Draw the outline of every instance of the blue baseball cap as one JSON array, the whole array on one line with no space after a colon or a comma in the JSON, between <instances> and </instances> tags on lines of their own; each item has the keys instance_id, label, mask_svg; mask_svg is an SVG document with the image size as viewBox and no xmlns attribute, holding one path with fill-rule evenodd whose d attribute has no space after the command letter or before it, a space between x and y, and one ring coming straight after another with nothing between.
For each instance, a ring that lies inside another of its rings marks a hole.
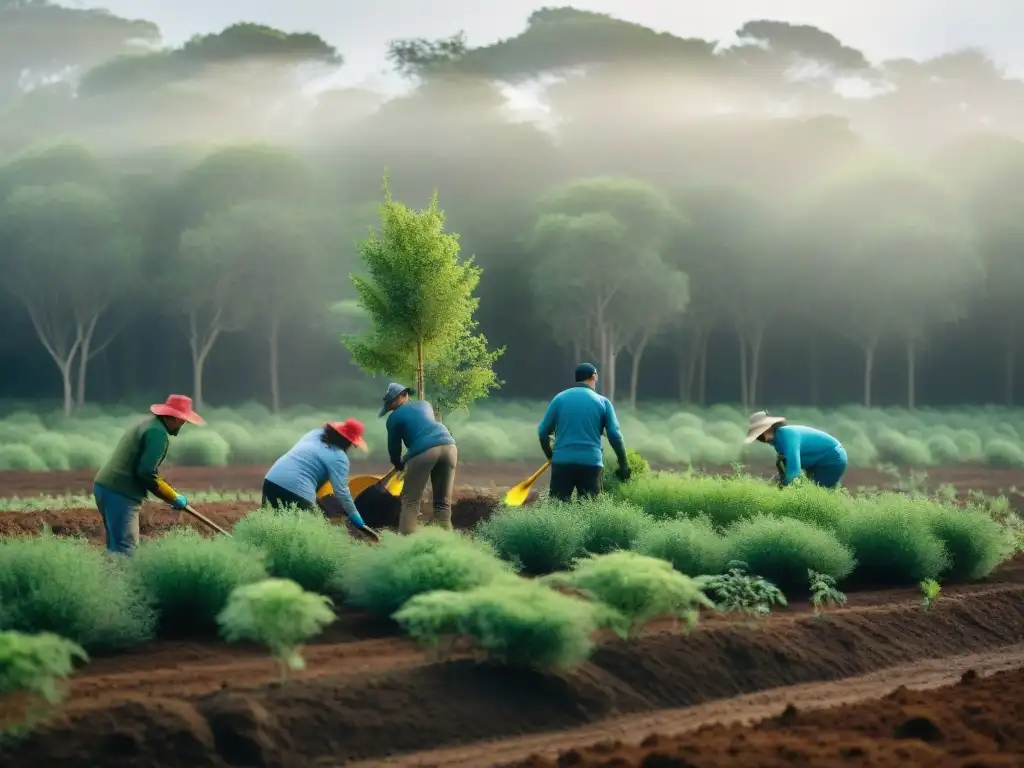
<instances>
[{"instance_id":1,"label":"blue baseball cap","mask_svg":"<svg viewBox=\"0 0 1024 768\"><path fill-rule=\"evenodd\" d=\"M575 382L577 383L585 381L598 373L597 369L593 364L584 362L578 365L575 370Z\"/></svg>"},{"instance_id":2,"label":"blue baseball cap","mask_svg":"<svg viewBox=\"0 0 1024 768\"><path fill-rule=\"evenodd\" d=\"M388 385L386 393L383 398L383 405L379 413L379 417L382 417L386 414L391 403L404 393L412 393L412 389L398 383L393 382Z\"/></svg>"}]
</instances>

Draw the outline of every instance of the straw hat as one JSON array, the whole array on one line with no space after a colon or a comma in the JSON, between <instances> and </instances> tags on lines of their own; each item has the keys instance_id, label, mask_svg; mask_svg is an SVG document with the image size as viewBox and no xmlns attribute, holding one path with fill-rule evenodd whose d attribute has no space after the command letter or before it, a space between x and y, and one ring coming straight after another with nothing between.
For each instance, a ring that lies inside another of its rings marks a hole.
<instances>
[{"instance_id":1,"label":"straw hat","mask_svg":"<svg viewBox=\"0 0 1024 768\"><path fill-rule=\"evenodd\" d=\"M785 418L778 416L771 416L765 411L761 411L753 414L749 417L748 424L748 434L744 443L752 443L762 435L770 428L774 426L785 422Z\"/></svg>"}]
</instances>

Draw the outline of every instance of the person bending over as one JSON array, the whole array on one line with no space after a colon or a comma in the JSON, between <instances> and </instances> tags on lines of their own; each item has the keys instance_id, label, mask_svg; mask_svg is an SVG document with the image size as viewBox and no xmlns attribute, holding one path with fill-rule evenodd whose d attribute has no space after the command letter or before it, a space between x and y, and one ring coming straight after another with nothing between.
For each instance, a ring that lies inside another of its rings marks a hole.
<instances>
[{"instance_id":1,"label":"person bending over","mask_svg":"<svg viewBox=\"0 0 1024 768\"><path fill-rule=\"evenodd\" d=\"M847 468L848 458L845 449L836 438L820 430L805 426L787 424L784 417L770 416L765 410L749 416L747 443L757 441L772 445L777 454L777 463L781 487L789 485L804 472L815 485L830 489L838 486Z\"/></svg>"},{"instance_id":2,"label":"person bending over","mask_svg":"<svg viewBox=\"0 0 1024 768\"><path fill-rule=\"evenodd\" d=\"M578 499L596 495L603 490L603 460L602 435L605 434L618 459L618 476L624 481L629 480L630 472L622 435L613 405L609 400L596 392L597 368L589 363L582 363L575 369L575 386L561 392L551 400L538 429L542 450L551 463L550 497L567 502L575 489ZM554 449L550 444L554 433Z\"/></svg>"},{"instance_id":3,"label":"person bending over","mask_svg":"<svg viewBox=\"0 0 1024 768\"><path fill-rule=\"evenodd\" d=\"M275 462L265 476L262 491L262 505L280 509L291 505L310 512L317 508L317 491L326 482L330 481L334 496L355 528L372 539L377 535L366 525L356 507L349 488L350 461L348 452L353 446L366 451L366 445L363 437L364 425L356 419L349 419L344 422L330 422L303 435L290 450Z\"/></svg>"},{"instance_id":4,"label":"person bending over","mask_svg":"<svg viewBox=\"0 0 1024 768\"><path fill-rule=\"evenodd\" d=\"M124 433L110 457L94 478L94 498L103 522L107 552L123 555L132 555L139 542L139 511L142 503L150 493L171 505L175 509L180 511L188 506L187 498L176 491L161 478L159 471L169 449L169 437L178 435L185 422L202 426L205 422L193 409L191 397L170 394L165 403L151 405L150 411L153 415L130 428Z\"/></svg>"},{"instance_id":5,"label":"person bending over","mask_svg":"<svg viewBox=\"0 0 1024 768\"><path fill-rule=\"evenodd\" d=\"M433 496L433 522L446 530L451 530L452 501L457 463L457 447L454 439L446 427L437 421L431 405L427 401L410 399L411 389L392 382L387 388L379 416L390 414L386 422L389 455L392 465L400 471L405 471L404 485L401 495L401 510L399 522L399 534L412 534L417 527L423 493L429 478ZM403 442L406 448L405 457L401 454Z\"/></svg>"}]
</instances>

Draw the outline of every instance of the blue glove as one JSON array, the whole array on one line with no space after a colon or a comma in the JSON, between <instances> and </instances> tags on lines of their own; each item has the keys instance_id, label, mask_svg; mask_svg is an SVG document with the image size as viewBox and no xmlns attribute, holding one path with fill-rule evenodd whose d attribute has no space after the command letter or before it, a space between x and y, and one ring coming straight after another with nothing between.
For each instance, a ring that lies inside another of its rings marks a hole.
<instances>
[{"instance_id":1,"label":"blue glove","mask_svg":"<svg viewBox=\"0 0 1024 768\"><path fill-rule=\"evenodd\" d=\"M180 511L185 509L188 505L188 501L186 497L182 494L178 494L174 500L171 503L172 508Z\"/></svg>"}]
</instances>

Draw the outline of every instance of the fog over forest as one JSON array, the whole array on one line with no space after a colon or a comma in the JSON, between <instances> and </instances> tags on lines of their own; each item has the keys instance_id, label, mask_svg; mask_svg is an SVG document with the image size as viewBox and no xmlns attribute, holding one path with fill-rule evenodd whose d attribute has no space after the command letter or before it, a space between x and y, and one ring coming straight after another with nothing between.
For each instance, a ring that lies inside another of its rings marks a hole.
<instances>
[{"instance_id":1,"label":"fog over forest","mask_svg":"<svg viewBox=\"0 0 1024 768\"><path fill-rule=\"evenodd\" d=\"M377 221L385 167L396 199L422 209L435 191L462 248L483 269L476 317L492 348L501 348L498 397L547 397L566 384L581 358L599 363L617 402L678 399L702 403L940 406L967 403L1013 403L1021 397L1018 330L1024 317L1024 83L978 48L955 49L929 58L874 58L817 26L753 18L732 32L729 43L666 33L608 15L566 7L534 10L503 40L478 44L455 24L439 38L396 35L381 53L402 90L343 85L347 54L315 30L283 31L239 19L225 28L169 44L155 22L40 0L0 0L0 323L0 398L62 398L64 380L74 403L104 403L191 391L211 403L335 404L379 397L378 388L353 365L339 337L360 328L350 273L363 271L356 244Z\"/></svg>"}]
</instances>

